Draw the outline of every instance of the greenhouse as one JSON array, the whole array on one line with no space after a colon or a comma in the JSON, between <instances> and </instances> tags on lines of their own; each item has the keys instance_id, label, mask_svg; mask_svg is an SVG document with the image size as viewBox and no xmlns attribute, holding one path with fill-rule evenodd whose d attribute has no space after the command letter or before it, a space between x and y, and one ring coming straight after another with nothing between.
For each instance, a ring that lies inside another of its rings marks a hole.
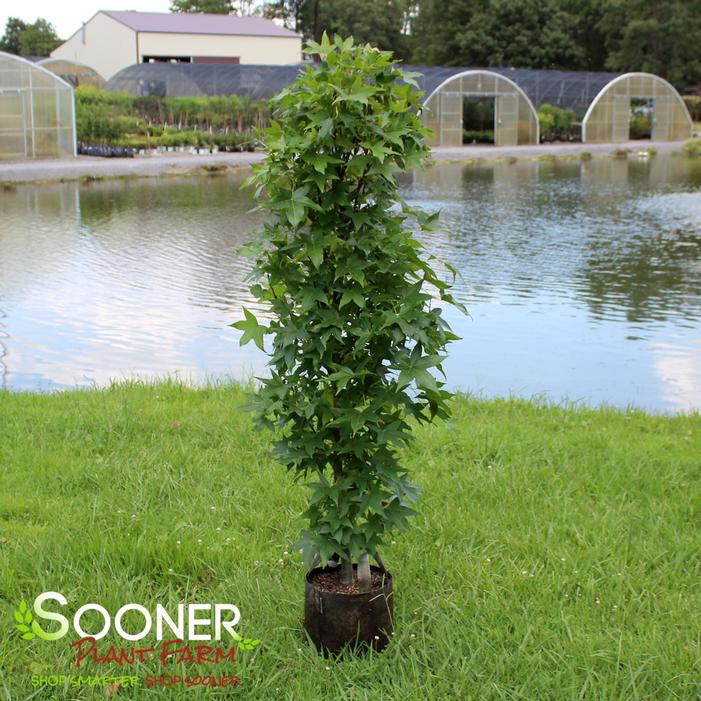
<instances>
[{"instance_id":1,"label":"greenhouse","mask_svg":"<svg viewBox=\"0 0 701 701\"><path fill-rule=\"evenodd\" d=\"M485 90L486 75L492 74L510 82L512 87L505 90L504 83L496 83L491 96L494 102L494 143L508 145L539 142L531 120L531 113L526 104L537 109L546 104L562 109L572 110L581 125L581 137L583 142L620 142L629 140L631 115L638 114L645 116L651 124L650 138L658 141L687 139L691 136L692 123L681 96L667 81L655 75L643 73L623 74L596 72L552 71L528 69L493 68L486 72L456 68L411 67L424 74L417 79L422 90L427 94L425 122L436 135L434 144L459 146L470 100L490 96L491 85ZM484 76L481 89L478 76ZM522 96L517 98L514 86ZM514 107L518 103L518 113Z\"/></svg>"},{"instance_id":2,"label":"greenhouse","mask_svg":"<svg viewBox=\"0 0 701 701\"><path fill-rule=\"evenodd\" d=\"M105 89L113 91L125 91L136 95L165 97L184 96L195 96L236 95L248 97L252 99L269 99L293 82L303 66L299 64L285 65L261 65L214 63L176 63L157 62L135 64L121 70L108 81Z\"/></svg>"},{"instance_id":3,"label":"greenhouse","mask_svg":"<svg viewBox=\"0 0 701 701\"><path fill-rule=\"evenodd\" d=\"M429 141L430 145L459 146L470 140L471 136L486 134L493 143L500 146L508 146L524 144L537 144L539 140L539 126L537 113L531 101L521 87L510 79L490 70L471 70L461 71L446 78L432 89L432 82L437 82L432 71L424 69L422 88L428 97L424 101L424 123L435 134Z\"/></svg>"},{"instance_id":4,"label":"greenhouse","mask_svg":"<svg viewBox=\"0 0 701 701\"><path fill-rule=\"evenodd\" d=\"M93 87L99 89L104 89L106 81L95 70L90 67L80 63L66 59L49 57L38 61L37 64L57 75L74 87L83 86Z\"/></svg>"},{"instance_id":5,"label":"greenhouse","mask_svg":"<svg viewBox=\"0 0 701 701\"><path fill-rule=\"evenodd\" d=\"M650 115L651 127L650 139L658 141L671 141L691 138L693 124L685 104L676 89L665 80L655 75L644 73L629 73L614 78L598 93L587 110L582 122L582 140L586 142L617 142L629 140L630 116L631 110Z\"/></svg>"},{"instance_id":6,"label":"greenhouse","mask_svg":"<svg viewBox=\"0 0 701 701\"><path fill-rule=\"evenodd\" d=\"M540 137L537 110L545 104L573 111L578 134L586 142L622 142L631 138L631 121L636 115L649 125L648 138L661 141L687 139L691 134L692 123L683 101L675 89L665 80L652 74L638 73L620 74L616 73L499 68L488 69L405 66L407 70L421 74L416 79L425 96L424 122L434 133L432 145L457 146L467 143L487 142L505 146L538 143ZM268 99L290 84L304 65L254 65L203 63L141 63L124 68L107 83L107 90L125 91L138 95L174 96L237 95L258 99Z\"/></svg>"},{"instance_id":7,"label":"greenhouse","mask_svg":"<svg viewBox=\"0 0 701 701\"><path fill-rule=\"evenodd\" d=\"M76 153L74 98L72 87L57 75L20 57L0 52L0 159L73 157Z\"/></svg>"}]
</instances>

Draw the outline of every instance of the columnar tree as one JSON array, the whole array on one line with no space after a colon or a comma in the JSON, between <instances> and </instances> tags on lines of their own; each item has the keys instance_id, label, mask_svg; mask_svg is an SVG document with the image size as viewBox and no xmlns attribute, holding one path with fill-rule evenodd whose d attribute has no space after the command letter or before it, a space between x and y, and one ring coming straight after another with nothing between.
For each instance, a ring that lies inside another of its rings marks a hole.
<instances>
[{"instance_id":1,"label":"columnar tree","mask_svg":"<svg viewBox=\"0 0 701 701\"><path fill-rule=\"evenodd\" d=\"M407 224L412 216L425 231L434 228L437 216L411 210L400 198L395 173L419 165L428 153L420 118L421 104L412 75L400 70L390 54L337 37L331 43L325 34L321 43L310 42L305 51L319 55L322 63L303 72L295 83L273 99L276 119L263 138L269 153L250 180L270 215L252 248L257 256L252 292L270 310L272 319L267 326L245 309L245 319L233 325L243 331L242 344L253 339L262 349L265 334L272 335L269 364L271 376L264 380L253 402L263 423L279 431L275 454L309 489L307 524L299 544L307 562L341 560L344 583L353 583L355 560L361 591L370 585L369 555L380 561L379 549L391 530L406 528L418 493L400 462L400 450L410 442L411 421L424 422L448 416L450 395L438 378L447 342L455 339L436 300L454 303L447 284L437 276Z\"/></svg>"}]
</instances>

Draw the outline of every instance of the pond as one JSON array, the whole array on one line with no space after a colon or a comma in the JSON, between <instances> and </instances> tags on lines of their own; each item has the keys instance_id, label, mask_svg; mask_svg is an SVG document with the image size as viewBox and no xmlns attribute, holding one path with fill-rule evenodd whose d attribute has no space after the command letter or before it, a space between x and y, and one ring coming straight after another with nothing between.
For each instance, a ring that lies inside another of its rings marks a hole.
<instances>
[{"instance_id":1,"label":"pond","mask_svg":"<svg viewBox=\"0 0 701 701\"><path fill-rule=\"evenodd\" d=\"M457 267L456 296L469 307L469 317L448 309L448 318L462 339L451 346L446 368L450 387L485 396L515 395L598 405L634 406L659 412L701 408L701 162L681 157L637 158L634 154L627 159L598 159L582 162L529 162L438 166L402 177L403 194L415 205L441 212L445 232L422 237L427 251ZM98 386L127 377L154 378L177 374L185 380L248 378L264 371L265 356L250 344L240 349L237 332L228 325L242 316L241 305L252 306L245 279L251 261L235 253L261 218L251 212L249 194L238 189L243 175L194 179L157 179L18 187L0 195L0 386L15 390L50 390L80 386Z\"/></svg>"}]
</instances>

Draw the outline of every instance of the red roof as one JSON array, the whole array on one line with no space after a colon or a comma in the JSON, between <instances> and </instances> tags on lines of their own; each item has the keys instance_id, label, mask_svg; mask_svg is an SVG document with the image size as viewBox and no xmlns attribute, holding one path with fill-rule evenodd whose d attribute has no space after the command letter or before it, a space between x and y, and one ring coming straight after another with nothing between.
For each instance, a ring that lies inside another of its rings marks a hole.
<instances>
[{"instance_id":1,"label":"red roof","mask_svg":"<svg viewBox=\"0 0 701 701\"><path fill-rule=\"evenodd\" d=\"M200 34L252 36L300 37L300 35L275 23L271 20L262 17L215 14L175 13L162 13L127 11L102 11L106 15L138 32Z\"/></svg>"}]
</instances>

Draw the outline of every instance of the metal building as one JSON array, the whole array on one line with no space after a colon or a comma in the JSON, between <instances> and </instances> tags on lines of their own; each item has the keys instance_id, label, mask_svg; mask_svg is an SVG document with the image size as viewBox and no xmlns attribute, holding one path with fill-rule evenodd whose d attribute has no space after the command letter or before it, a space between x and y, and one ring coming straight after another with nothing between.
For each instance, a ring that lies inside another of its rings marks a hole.
<instances>
[{"instance_id":1,"label":"metal building","mask_svg":"<svg viewBox=\"0 0 701 701\"><path fill-rule=\"evenodd\" d=\"M225 14L119 11L98 11L71 36L51 53L51 57L66 59L88 65L107 80L124 68L134 63L200 63L283 64L300 62L302 36L263 17Z\"/></svg>"}]
</instances>

